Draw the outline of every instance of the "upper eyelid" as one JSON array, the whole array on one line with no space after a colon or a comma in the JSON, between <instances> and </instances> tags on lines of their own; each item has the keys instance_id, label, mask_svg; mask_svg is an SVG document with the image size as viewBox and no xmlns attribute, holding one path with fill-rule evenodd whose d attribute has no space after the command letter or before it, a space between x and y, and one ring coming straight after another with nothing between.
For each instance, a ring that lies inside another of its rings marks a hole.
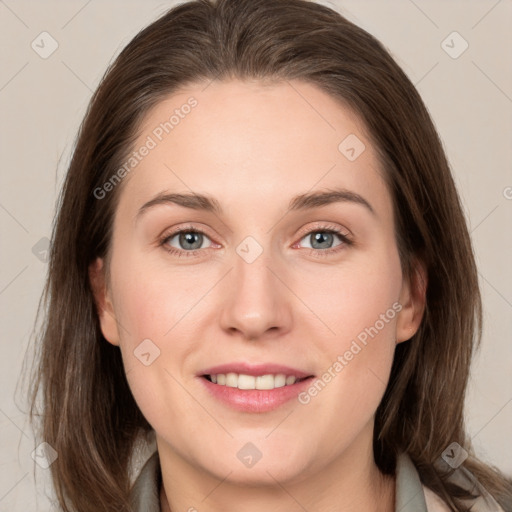
<instances>
[{"instance_id":1,"label":"upper eyelid","mask_svg":"<svg viewBox=\"0 0 512 512\"><path fill-rule=\"evenodd\" d=\"M351 232L345 227L340 226L336 226L328 222L325 222L320 225L315 227L310 227L300 231L300 237L302 238L313 232L322 231L329 231L334 232L341 235L350 236Z\"/></svg>"}]
</instances>

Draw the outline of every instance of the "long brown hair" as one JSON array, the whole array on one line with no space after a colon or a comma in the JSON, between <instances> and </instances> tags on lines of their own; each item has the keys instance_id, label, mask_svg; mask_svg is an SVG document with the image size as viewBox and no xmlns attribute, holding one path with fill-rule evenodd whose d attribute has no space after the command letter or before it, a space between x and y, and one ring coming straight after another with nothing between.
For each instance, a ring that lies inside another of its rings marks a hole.
<instances>
[{"instance_id":1,"label":"long brown hair","mask_svg":"<svg viewBox=\"0 0 512 512\"><path fill-rule=\"evenodd\" d=\"M414 86L378 40L331 9L306 0L195 0L176 6L138 34L110 66L92 98L80 129L59 202L51 240L48 276L42 299L44 322L37 339L39 355L31 391L31 420L40 419L40 434L59 454L50 468L61 509L91 512L128 510L130 454L138 432L152 429L134 401L126 380L119 350L103 338L87 272L95 257L109 257L112 223L121 185L99 200L94 193L115 174L132 150L141 122L151 107L186 84L231 78L284 81L295 79L311 83L352 108L361 117L378 152L393 199L396 224L396 237L404 273L415 283L414 261L419 258L426 267L428 278L426 312L419 330L411 340L397 345L388 387L375 415L374 458L382 473L393 473L399 451L407 452L416 466L422 481L457 511L466 510L463 500L471 496L450 481L451 468L442 462L441 454L454 441L470 454L462 467L507 510L512 510L512 482L493 468L477 460L464 428L463 405L473 351L480 344L482 315L476 267L463 212L442 146L426 108Z\"/></svg>"}]
</instances>

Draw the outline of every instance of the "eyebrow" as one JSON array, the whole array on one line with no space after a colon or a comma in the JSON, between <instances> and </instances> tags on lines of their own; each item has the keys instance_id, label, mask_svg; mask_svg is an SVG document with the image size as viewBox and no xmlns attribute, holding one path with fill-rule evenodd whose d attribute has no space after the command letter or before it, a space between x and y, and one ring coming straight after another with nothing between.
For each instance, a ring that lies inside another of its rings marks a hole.
<instances>
[{"instance_id":1,"label":"eyebrow","mask_svg":"<svg viewBox=\"0 0 512 512\"><path fill-rule=\"evenodd\" d=\"M375 210L365 198L355 192L340 188L301 194L293 197L289 203L287 211L301 211L329 205L334 203L341 202L355 203L364 207L372 214L376 216ZM211 196L195 193L168 193L162 192L146 203L140 208L136 216L136 221L146 211L158 205L167 204L175 204L189 209L200 210L222 215L223 210L219 202Z\"/></svg>"}]
</instances>

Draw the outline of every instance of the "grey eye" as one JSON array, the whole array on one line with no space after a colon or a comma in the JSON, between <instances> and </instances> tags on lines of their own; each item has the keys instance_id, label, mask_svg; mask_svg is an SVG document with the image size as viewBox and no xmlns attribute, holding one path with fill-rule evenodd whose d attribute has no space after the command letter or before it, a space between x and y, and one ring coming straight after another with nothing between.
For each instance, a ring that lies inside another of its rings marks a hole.
<instances>
[{"instance_id":1,"label":"grey eye","mask_svg":"<svg viewBox=\"0 0 512 512\"><path fill-rule=\"evenodd\" d=\"M309 248L316 249L329 249L333 247L333 241L335 236L340 236L335 233L327 230L318 230L310 233L305 236L300 240L310 240L311 244ZM341 243L336 245L342 244Z\"/></svg>"},{"instance_id":2,"label":"grey eye","mask_svg":"<svg viewBox=\"0 0 512 512\"><path fill-rule=\"evenodd\" d=\"M170 237L168 243L173 247L183 250L192 250L201 249L204 241L208 238L202 233L195 231L182 231ZM178 245L173 244L172 242L177 236Z\"/></svg>"}]
</instances>

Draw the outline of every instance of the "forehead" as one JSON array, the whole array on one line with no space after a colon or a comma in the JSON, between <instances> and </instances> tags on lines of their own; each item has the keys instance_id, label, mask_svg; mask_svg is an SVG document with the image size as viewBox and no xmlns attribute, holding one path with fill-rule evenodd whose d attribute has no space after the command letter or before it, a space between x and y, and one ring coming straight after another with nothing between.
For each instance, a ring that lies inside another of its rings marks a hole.
<instances>
[{"instance_id":1,"label":"forehead","mask_svg":"<svg viewBox=\"0 0 512 512\"><path fill-rule=\"evenodd\" d=\"M268 83L232 80L228 82L216 82L190 85L162 100L145 116L133 150L143 154L127 175L122 196L128 196L130 204L140 203L165 190L203 192L258 208L265 204L287 201L289 197L312 190L340 186L371 196L386 209L385 184L376 151L371 142L364 123L350 108L313 85L299 81ZM139 151L145 146L150 149Z\"/></svg>"}]
</instances>

